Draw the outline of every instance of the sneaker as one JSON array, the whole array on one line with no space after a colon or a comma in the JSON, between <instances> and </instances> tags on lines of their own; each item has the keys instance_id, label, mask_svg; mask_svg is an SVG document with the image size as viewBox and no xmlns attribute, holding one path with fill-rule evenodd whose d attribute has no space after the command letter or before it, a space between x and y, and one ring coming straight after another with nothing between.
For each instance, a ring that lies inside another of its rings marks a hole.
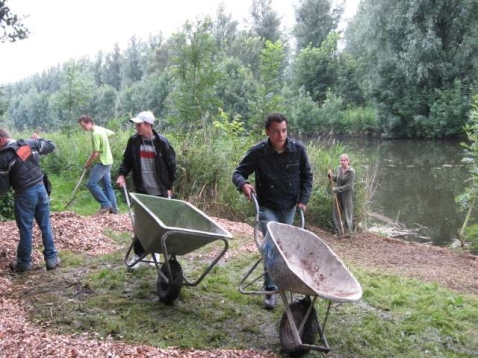
<instances>
[{"instance_id":1,"label":"sneaker","mask_svg":"<svg viewBox=\"0 0 478 358\"><path fill-rule=\"evenodd\" d=\"M137 269L148 265L148 263L142 261L138 261L139 257L138 255L134 255L127 263L128 268L131 269ZM139 262L136 262L137 261Z\"/></svg>"},{"instance_id":2,"label":"sneaker","mask_svg":"<svg viewBox=\"0 0 478 358\"><path fill-rule=\"evenodd\" d=\"M29 264L26 265L20 264L15 260L9 264L9 267L12 272L23 272L30 271L31 269L31 265Z\"/></svg>"},{"instance_id":3,"label":"sneaker","mask_svg":"<svg viewBox=\"0 0 478 358\"><path fill-rule=\"evenodd\" d=\"M160 254L154 253L150 255L152 256L151 260L150 265L155 266L154 258L156 258L156 260L159 264L160 260Z\"/></svg>"},{"instance_id":4,"label":"sneaker","mask_svg":"<svg viewBox=\"0 0 478 358\"><path fill-rule=\"evenodd\" d=\"M97 211L96 215L101 215L111 212L109 211L113 209L109 207L104 207L106 208L101 208Z\"/></svg>"},{"instance_id":5,"label":"sneaker","mask_svg":"<svg viewBox=\"0 0 478 358\"><path fill-rule=\"evenodd\" d=\"M266 295L265 297L264 304L265 309L270 310L274 309L276 301L276 295L274 294L270 295Z\"/></svg>"},{"instance_id":6,"label":"sneaker","mask_svg":"<svg viewBox=\"0 0 478 358\"><path fill-rule=\"evenodd\" d=\"M50 261L46 261L46 268L47 270L51 270L56 269L59 265L60 267L61 261L59 257L56 257L55 260Z\"/></svg>"}]
</instances>

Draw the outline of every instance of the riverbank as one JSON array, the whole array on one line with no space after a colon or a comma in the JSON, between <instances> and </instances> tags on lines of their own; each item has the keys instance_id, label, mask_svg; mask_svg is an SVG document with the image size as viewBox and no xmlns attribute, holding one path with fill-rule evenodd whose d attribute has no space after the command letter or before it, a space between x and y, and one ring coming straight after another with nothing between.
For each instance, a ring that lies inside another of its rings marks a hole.
<instances>
[{"instance_id":1,"label":"riverbank","mask_svg":"<svg viewBox=\"0 0 478 358\"><path fill-rule=\"evenodd\" d=\"M165 349L143 344L127 344L120 341L102 338L93 341L90 335L83 334L65 335L54 333L49 329L56 327L47 321L31 321L29 315L34 306L31 300L43 300L43 285L50 279L54 285L67 288L78 285L78 292L67 300L75 299L87 290L94 290L79 278L80 273L70 269L67 264L73 260L71 255L66 257L64 267L52 272L37 269L27 274L15 275L8 272L8 264L14 257L17 241L14 221L0 223L0 238L3 244L0 254L0 311L0 355L14 357L89 357L93 356L128 357L277 357L277 352L268 350L226 349L202 350L179 348L175 346ZM359 233L352 238L336 239L329 233L317 228L308 228L322 238L342 260L354 270L376 271L432 283L459 293L474 296L478 295L478 283L475 276L478 271L478 261L476 256L457 253L446 249L379 237L373 234ZM70 212L52 213L52 222L57 238L57 245L62 255L70 251L100 257L124 250L123 246L105 234L105 230L114 233L129 232L131 227L129 216L125 214L96 217L83 217ZM247 224L232 222L215 218L219 223L234 235L231 244L240 239L240 243L232 246L223 260L227 263L233 262L235 258L254 255L257 251L252 239L252 228ZM242 306L252 310L263 320L271 320L260 306L259 300L253 298ZM265 337L264 347L277 347L277 333L265 333L261 331L254 334ZM125 272L121 262L109 258L101 260L107 262L110 271L117 267L118 272ZM53 320L57 308L52 301L40 301L42 307L47 307ZM175 331L169 330L160 334L165 341L175 342ZM33 262L37 265L42 265L41 253L36 249ZM194 302L195 292L193 287L186 299L189 303ZM120 305L112 305L108 311L120 311ZM39 233L35 229L35 243L40 245ZM347 315L344 319L355 321L358 317ZM98 264L83 269L97 270ZM234 282L232 290L236 291L238 282ZM340 358L340 351L330 355ZM85 315L84 309L75 315ZM273 316L281 315L277 309ZM370 287L364 287L364 291L370 290ZM192 317L193 322L198 318ZM472 330L470 334L477 334ZM245 345L238 342L238 346Z\"/></svg>"}]
</instances>

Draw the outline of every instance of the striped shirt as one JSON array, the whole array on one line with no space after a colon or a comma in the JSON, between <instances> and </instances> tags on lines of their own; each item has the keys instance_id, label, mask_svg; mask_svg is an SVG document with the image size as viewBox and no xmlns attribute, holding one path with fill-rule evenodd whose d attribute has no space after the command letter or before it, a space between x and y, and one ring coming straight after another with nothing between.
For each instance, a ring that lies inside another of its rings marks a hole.
<instances>
[{"instance_id":1,"label":"striped shirt","mask_svg":"<svg viewBox=\"0 0 478 358\"><path fill-rule=\"evenodd\" d=\"M143 142L140 147L140 157L141 173L145 191L148 195L152 195L161 196L166 195L162 191L159 185L159 180L157 175L157 171L155 158L157 154L153 143L154 139L154 136L148 139L142 138Z\"/></svg>"}]
</instances>

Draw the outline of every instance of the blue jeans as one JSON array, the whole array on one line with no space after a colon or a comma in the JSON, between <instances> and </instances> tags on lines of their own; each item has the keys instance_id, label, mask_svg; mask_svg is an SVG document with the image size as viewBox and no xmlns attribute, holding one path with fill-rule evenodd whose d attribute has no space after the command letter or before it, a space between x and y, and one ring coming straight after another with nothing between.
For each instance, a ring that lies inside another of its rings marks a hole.
<instances>
[{"instance_id":1,"label":"blue jeans","mask_svg":"<svg viewBox=\"0 0 478 358\"><path fill-rule=\"evenodd\" d=\"M44 249L43 253L45 262L55 262L57 257L57 252L55 248L52 228L50 220L50 209L49 198L43 182L34 185L15 195L15 202L14 207L16 223L20 234L20 241L17 250L17 262L19 266L27 267L31 264L32 246L32 238L33 220L35 220L41 230Z\"/></svg>"},{"instance_id":2,"label":"blue jeans","mask_svg":"<svg viewBox=\"0 0 478 358\"><path fill-rule=\"evenodd\" d=\"M259 207L259 227L264 237L266 236L267 232L267 223L271 221L292 225L294 218L296 209L295 205L287 209L273 210L263 207ZM277 286L272 282L270 277L266 270L264 280L264 289L268 291L272 291L277 290Z\"/></svg>"},{"instance_id":3,"label":"blue jeans","mask_svg":"<svg viewBox=\"0 0 478 358\"><path fill-rule=\"evenodd\" d=\"M112 165L104 165L100 163L96 163L92 169L88 181L86 185L89 190L95 199L95 200L99 202L102 208L111 208L116 214L118 210L116 198L111 182L111 176L110 171Z\"/></svg>"}]
</instances>

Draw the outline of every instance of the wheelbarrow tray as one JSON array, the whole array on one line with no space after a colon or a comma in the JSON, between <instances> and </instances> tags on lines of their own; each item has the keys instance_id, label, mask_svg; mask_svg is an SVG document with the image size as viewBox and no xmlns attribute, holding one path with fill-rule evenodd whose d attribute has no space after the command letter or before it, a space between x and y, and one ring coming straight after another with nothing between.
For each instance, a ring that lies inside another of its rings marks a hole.
<instances>
[{"instance_id":1,"label":"wheelbarrow tray","mask_svg":"<svg viewBox=\"0 0 478 358\"><path fill-rule=\"evenodd\" d=\"M163 253L166 247L169 255L184 255L212 242L218 240L222 240L233 237L229 232L224 229L204 213L186 201L171 199L148 195L135 193L130 193L134 203L133 207L134 213L134 233L147 253Z\"/></svg>"},{"instance_id":2,"label":"wheelbarrow tray","mask_svg":"<svg viewBox=\"0 0 478 358\"><path fill-rule=\"evenodd\" d=\"M273 281L277 286L279 290L289 291L301 294L320 297L335 302L351 302L359 300L362 295L362 289L359 283L338 257L319 237L310 231L289 225L273 222L267 224L268 230L263 245L262 254L265 266Z\"/></svg>"}]
</instances>

